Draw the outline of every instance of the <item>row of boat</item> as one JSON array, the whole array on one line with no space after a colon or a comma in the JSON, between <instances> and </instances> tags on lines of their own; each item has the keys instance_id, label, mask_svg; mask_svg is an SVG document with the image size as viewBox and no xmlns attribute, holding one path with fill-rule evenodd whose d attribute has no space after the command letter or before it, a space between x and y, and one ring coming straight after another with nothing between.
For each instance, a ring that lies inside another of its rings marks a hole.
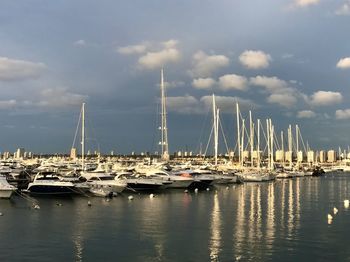
<instances>
[{"instance_id":1,"label":"row of boat","mask_svg":"<svg viewBox=\"0 0 350 262\"><path fill-rule=\"evenodd\" d=\"M225 184L247 182L259 182L272 181L276 179L316 175L321 175L323 171L319 169L294 171L281 169L272 171L265 169L257 170L245 168L241 170L227 169L224 171L220 171L216 168L193 166L192 168L188 166L151 165L123 166L114 170L106 168L107 164L103 163L88 166L84 170L80 170L75 166L63 165L49 166L42 163L31 168L20 166L17 162L17 166L6 166L0 165L0 198L10 198L12 194L18 190L19 192L37 196L44 195L60 195L91 194L97 196L112 196L127 191L134 192L151 191L175 188L190 189L205 189L216 184Z\"/></svg>"}]
</instances>

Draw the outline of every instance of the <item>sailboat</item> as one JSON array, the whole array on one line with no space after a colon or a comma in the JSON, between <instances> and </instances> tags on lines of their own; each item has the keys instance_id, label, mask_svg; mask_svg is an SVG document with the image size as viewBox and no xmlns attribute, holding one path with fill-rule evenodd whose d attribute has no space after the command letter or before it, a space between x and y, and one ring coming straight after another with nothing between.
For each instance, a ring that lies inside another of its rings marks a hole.
<instances>
[{"instance_id":1,"label":"sailboat","mask_svg":"<svg viewBox=\"0 0 350 262\"><path fill-rule=\"evenodd\" d=\"M99 170L85 171L85 103L82 104L81 113L82 118L81 127L81 165L82 163L80 175L86 180L86 184L90 187L90 192L97 196L109 196L114 194L112 193L120 193L124 190L127 185L126 182L113 176L106 172L102 170L102 171Z\"/></svg>"}]
</instances>

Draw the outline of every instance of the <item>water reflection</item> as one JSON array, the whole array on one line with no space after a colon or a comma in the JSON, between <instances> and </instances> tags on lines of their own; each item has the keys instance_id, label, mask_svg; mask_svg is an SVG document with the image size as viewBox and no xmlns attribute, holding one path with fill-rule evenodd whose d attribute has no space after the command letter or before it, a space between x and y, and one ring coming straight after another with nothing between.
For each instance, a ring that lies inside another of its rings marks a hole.
<instances>
[{"instance_id":1,"label":"water reflection","mask_svg":"<svg viewBox=\"0 0 350 262\"><path fill-rule=\"evenodd\" d=\"M210 257L211 261L219 261L219 253L221 246L221 219L220 210L219 199L218 194L215 194L213 208L211 216L211 224L210 228L211 230L211 234L209 244Z\"/></svg>"}]
</instances>

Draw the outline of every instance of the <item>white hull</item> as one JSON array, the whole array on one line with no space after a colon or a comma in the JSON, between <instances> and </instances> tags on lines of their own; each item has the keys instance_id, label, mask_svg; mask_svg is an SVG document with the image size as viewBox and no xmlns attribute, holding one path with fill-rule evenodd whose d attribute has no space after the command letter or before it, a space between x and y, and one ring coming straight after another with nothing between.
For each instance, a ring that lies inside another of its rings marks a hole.
<instances>
[{"instance_id":1,"label":"white hull","mask_svg":"<svg viewBox=\"0 0 350 262\"><path fill-rule=\"evenodd\" d=\"M0 189L0 198L7 199L8 199L12 196L13 192L17 189Z\"/></svg>"}]
</instances>

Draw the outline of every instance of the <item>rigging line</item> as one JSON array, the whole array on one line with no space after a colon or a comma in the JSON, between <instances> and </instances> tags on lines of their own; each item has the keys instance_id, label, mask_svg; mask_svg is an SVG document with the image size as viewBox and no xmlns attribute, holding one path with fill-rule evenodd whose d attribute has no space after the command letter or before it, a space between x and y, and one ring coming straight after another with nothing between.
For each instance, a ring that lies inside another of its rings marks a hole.
<instances>
[{"instance_id":1,"label":"rigging line","mask_svg":"<svg viewBox=\"0 0 350 262\"><path fill-rule=\"evenodd\" d=\"M82 110L81 108L79 118L76 129L75 134L73 141L72 147L70 148L73 148L75 144L78 132L80 125L82 114Z\"/></svg>"},{"instance_id":2,"label":"rigging line","mask_svg":"<svg viewBox=\"0 0 350 262\"><path fill-rule=\"evenodd\" d=\"M224 132L223 126L220 117L219 119L219 124L221 128L222 134L226 148L228 154L229 154L229 150L226 138Z\"/></svg>"},{"instance_id":3,"label":"rigging line","mask_svg":"<svg viewBox=\"0 0 350 262\"><path fill-rule=\"evenodd\" d=\"M214 128L214 125L213 125L211 130L209 138L207 144L203 157L203 161L204 160L207 153L208 148L210 143Z\"/></svg>"},{"instance_id":4,"label":"rigging line","mask_svg":"<svg viewBox=\"0 0 350 262\"><path fill-rule=\"evenodd\" d=\"M196 151L200 152L198 151L200 151L200 146L202 138L203 137L205 128L209 114L210 109L208 107L208 110L205 118L204 119L203 123L202 124L201 132L198 140L197 145Z\"/></svg>"}]
</instances>

